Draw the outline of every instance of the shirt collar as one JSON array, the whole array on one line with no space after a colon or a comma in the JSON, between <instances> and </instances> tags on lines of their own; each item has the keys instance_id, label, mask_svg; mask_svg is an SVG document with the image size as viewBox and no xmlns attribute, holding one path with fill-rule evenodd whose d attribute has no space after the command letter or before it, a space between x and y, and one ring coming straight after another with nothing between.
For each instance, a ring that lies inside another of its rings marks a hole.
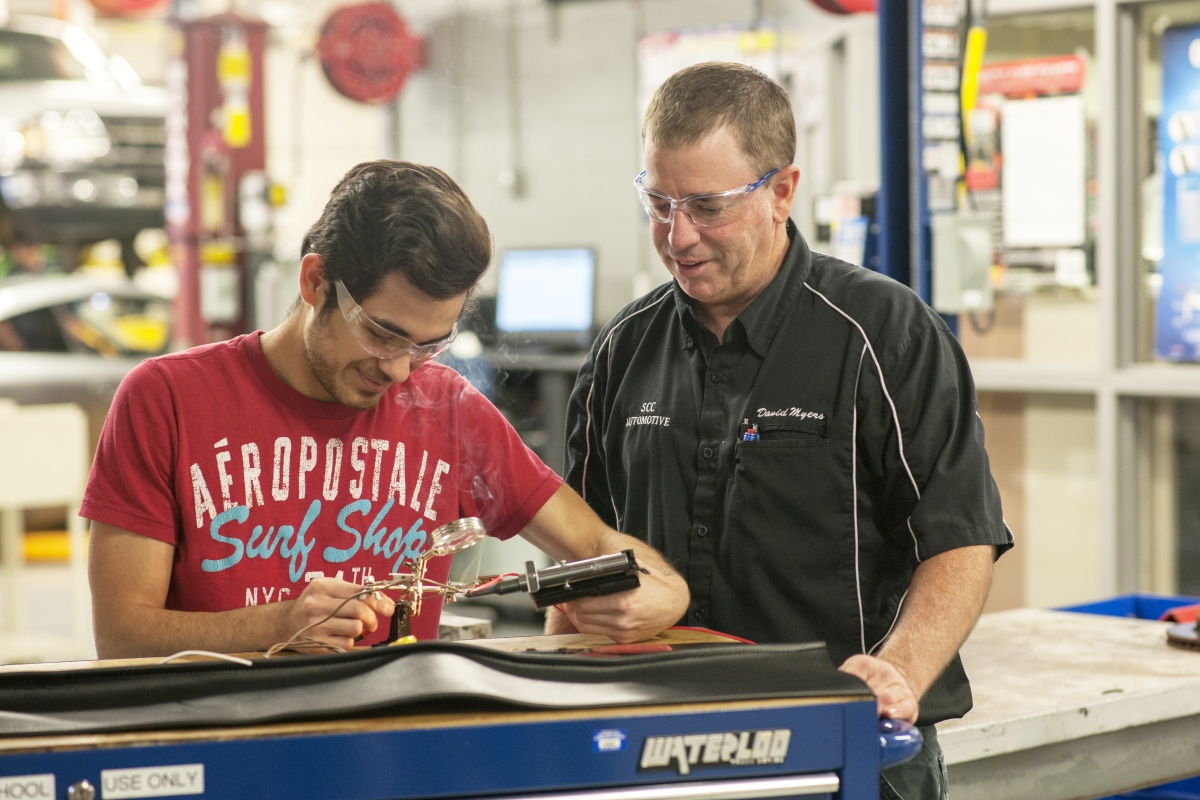
<instances>
[{"instance_id":1,"label":"shirt collar","mask_svg":"<svg viewBox=\"0 0 1200 800\"><path fill-rule=\"evenodd\" d=\"M700 320L694 306L695 301L683 291L677 280L673 279L671 289L674 296L677 312L685 330L688 334L683 344L684 349L690 349L694 346L700 349L705 349L702 344L705 337L713 337L712 332L707 329Z\"/></svg>"},{"instance_id":2,"label":"shirt collar","mask_svg":"<svg viewBox=\"0 0 1200 800\"><path fill-rule=\"evenodd\" d=\"M811 269L812 252L790 217L785 224L790 243L779 270L767 287L744 309L731 326L731 331L740 324L750 346L758 355L764 356L786 313L791 309ZM712 334L701 323L695 309L695 301L684 292L677 281L673 281L672 289L679 315L698 345L698 337ZM692 342L690 338L684 346L691 346Z\"/></svg>"}]
</instances>

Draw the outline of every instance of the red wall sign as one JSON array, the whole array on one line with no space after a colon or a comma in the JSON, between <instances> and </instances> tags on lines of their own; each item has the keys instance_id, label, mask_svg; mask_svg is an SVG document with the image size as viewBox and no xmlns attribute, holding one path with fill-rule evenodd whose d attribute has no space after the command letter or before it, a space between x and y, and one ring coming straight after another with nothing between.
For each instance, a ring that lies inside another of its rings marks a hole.
<instances>
[{"instance_id":1,"label":"red wall sign","mask_svg":"<svg viewBox=\"0 0 1200 800\"><path fill-rule=\"evenodd\" d=\"M862 12L874 13L877 9L877 0L811 0L813 4L828 12L842 15Z\"/></svg>"},{"instance_id":2,"label":"red wall sign","mask_svg":"<svg viewBox=\"0 0 1200 800\"><path fill-rule=\"evenodd\" d=\"M980 69L978 95L1001 94L1011 97L1024 97L1032 95L1075 93L1081 91L1085 78L1085 61L1076 55L1002 62L985 65Z\"/></svg>"},{"instance_id":3,"label":"red wall sign","mask_svg":"<svg viewBox=\"0 0 1200 800\"><path fill-rule=\"evenodd\" d=\"M145 12L163 4L164 0L90 0L91 4L104 16L123 16Z\"/></svg>"},{"instance_id":4,"label":"red wall sign","mask_svg":"<svg viewBox=\"0 0 1200 800\"><path fill-rule=\"evenodd\" d=\"M409 31L404 21L390 4L385 2L370 2L338 8L324 23L316 50L327 78L337 91L349 98L364 103L380 104L392 101L403 87L409 75L423 65L423 41Z\"/></svg>"}]
</instances>

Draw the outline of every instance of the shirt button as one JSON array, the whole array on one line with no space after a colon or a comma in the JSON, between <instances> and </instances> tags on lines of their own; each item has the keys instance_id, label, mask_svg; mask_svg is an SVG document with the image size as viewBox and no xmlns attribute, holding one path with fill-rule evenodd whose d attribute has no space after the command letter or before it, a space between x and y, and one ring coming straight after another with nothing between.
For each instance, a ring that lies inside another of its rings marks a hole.
<instances>
[{"instance_id":1,"label":"shirt button","mask_svg":"<svg viewBox=\"0 0 1200 800\"><path fill-rule=\"evenodd\" d=\"M692 618L698 621L703 620L705 614L705 610L700 607L696 607L692 612Z\"/></svg>"},{"instance_id":2,"label":"shirt button","mask_svg":"<svg viewBox=\"0 0 1200 800\"><path fill-rule=\"evenodd\" d=\"M704 525L698 525L696 531L698 536L702 537L706 536L708 532L708 528Z\"/></svg>"},{"instance_id":3,"label":"shirt button","mask_svg":"<svg viewBox=\"0 0 1200 800\"><path fill-rule=\"evenodd\" d=\"M717 373L711 373L710 378L711 382L715 383L719 383L722 377Z\"/></svg>"},{"instance_id":4,"label":"shirt button","mask_svg":"<svg viewBox=\"0 0 1200 800\"><path fill-rule=\"evenodd\" d=\"M685 347L690 348L693 346L693 341L689 338L685 340Z\"/></svg>"},{"instance_id":5,"label":"shirt button","mask_svg":"<svg viewBox=\"0 0 1200 800\"><path fill-rule=\"evenodd\" d=\"M709 447L706 447L702 450L704 458L709 459L713 457L714 453L713 449Z\"/></svg>"}]
</instances>

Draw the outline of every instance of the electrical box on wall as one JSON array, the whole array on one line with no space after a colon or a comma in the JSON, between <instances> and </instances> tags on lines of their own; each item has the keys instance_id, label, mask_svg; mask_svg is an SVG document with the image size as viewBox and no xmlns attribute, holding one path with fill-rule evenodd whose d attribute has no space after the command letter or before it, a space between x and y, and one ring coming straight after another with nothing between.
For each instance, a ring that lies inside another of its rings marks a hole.
<instances>
[{"instance_id":1,"label":"electrical box on wall","mask_svg":"<svg viewBox=\"0 0 1200 800\"><path fill-rule=\"evenodd\" d=\"M940 313L951 314L992 310L993 296L990 275L994 255L992 235L993 217L983 214L951 214L934 214L931 220L932 245L933 307Z\"/></svg>"}]
</instances>

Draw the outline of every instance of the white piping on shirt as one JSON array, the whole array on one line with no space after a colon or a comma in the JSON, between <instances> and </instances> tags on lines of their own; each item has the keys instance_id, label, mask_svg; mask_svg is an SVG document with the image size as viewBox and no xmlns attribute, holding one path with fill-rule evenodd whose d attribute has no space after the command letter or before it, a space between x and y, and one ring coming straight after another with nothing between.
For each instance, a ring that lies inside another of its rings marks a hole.
<instances>
[{"instance_id":1,"label":"white piping on shirt","mask_svg":"<svg viewBox=\"0 0 1200 800\"><path fill-rule=\"evenodd\" d=\"M906 599L908 590L906 590L898 603L896 613L890 626L883 636L871 647L869 651L866 651L868 655L873 655L890 636L898 620L904 603Z\"/></svg>"},{"instance_id":2,"label":"white piping on shirt","mask_svg":"<svg viewBox=\"0 0 1200 800\"><path fill-rule=\"evenodd\" d=\"M824 295L805 282L803 285L832 309L851 323L860 333L870 354L880 380L882 391L891 411L896 430L899 456L912 485L918 501L921 497L921 493L904 454L903 436L895 404L888 391L885 378L880 363L872 346L861 325L852 317L834 304ZM910 517L907 521L907 526L913 541L915 555L918 565L922 560L919 553L919 547L915 534L912 529ZM857 505L857 496L853 499Z\"/></svg>"},{"instance_id":3,"label":"white piping on shirt","mask_svg":"<svg viewBox=\"0 0 1200 800\"><path fill-rule=\"evenodd\" d=\"M586 413L585 438L586 448L581 480L581 493L582 499L587 500L587 472L590 458L591 446L592 408L592 398L594 389L595 373L595 361L593 367L593 375L585 403ZM672 292L666 292L660 299L631 314L614 325L596 352L596 362L605 348L610 345L612 337L620 326L634 317L652 308L672 296ZM610 490L610 501L613 507L615 524L615 528L620 531L620 517L612 491ZM611 377L611 351L608 366L608 376Z\"/></svg>"},{"instance_id":4,"label":"white piping on shirt","mask_svg":"<svg viewBox=\"0 0 1200 800\"><path fill-rule=\"evenodd\" d=\"M852 405L852 440L851 444L852 464L852 496L856 593L860 631L860 644L862 652L866 654L865 633L865 622L862 599L860 567L857 481L857 395L862 366L867 350L865 344L860 354L860 358L856 375Z\"/></svg>"}]
</instances>

